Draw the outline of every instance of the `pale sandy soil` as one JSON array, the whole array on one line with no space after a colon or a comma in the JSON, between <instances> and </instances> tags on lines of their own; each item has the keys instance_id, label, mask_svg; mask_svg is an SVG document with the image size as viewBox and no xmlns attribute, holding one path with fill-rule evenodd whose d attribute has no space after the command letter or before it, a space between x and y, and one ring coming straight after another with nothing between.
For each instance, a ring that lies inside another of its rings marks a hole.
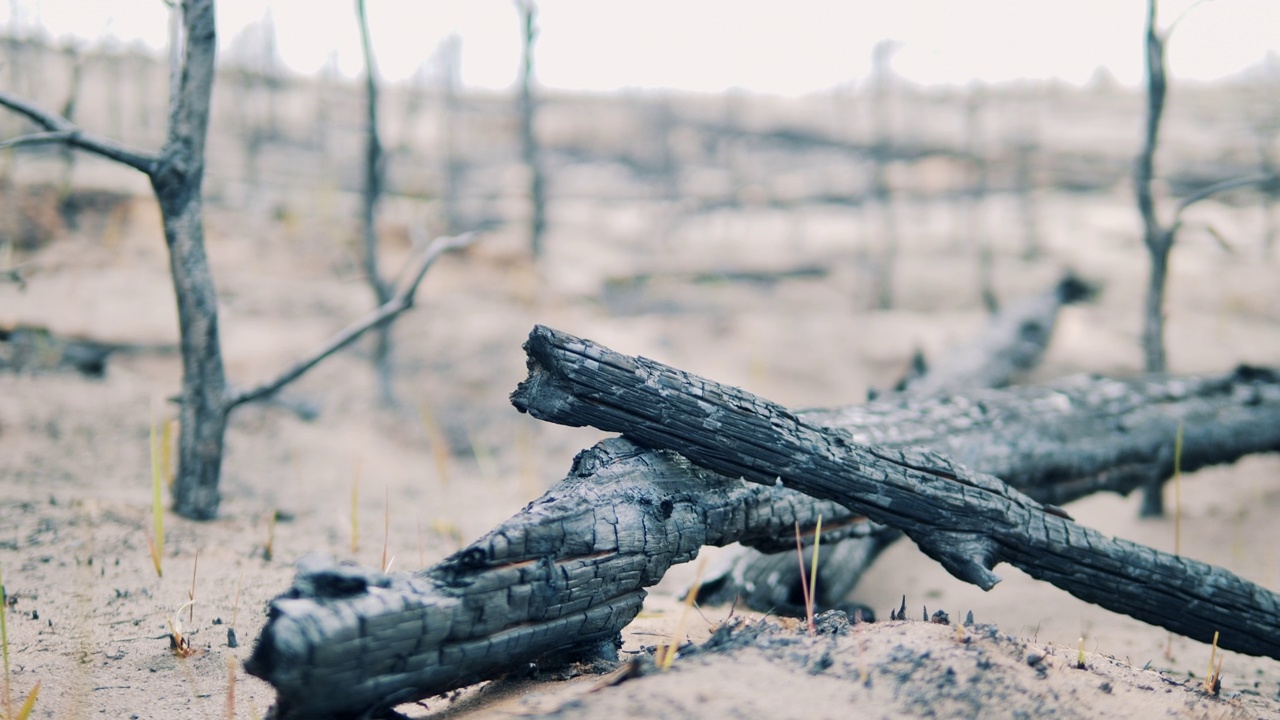
<instances>
[{"instance_id":1,"label":"pale sandy soil","mask_svg":"<svg viewBox=\"0 0 1280 720\"><path fill-rule=\"evenodd\" d=\"M448 258L426 280L418 308L396 325L399 409L378 408L365 348L334 357L285 393L317 404L321 414L310 423L275 404L238 410L227 438L221 517L201 524L167 514L164 576L156 577L148 552L151 423L170 416L180 369L175 355L119 356L102 379L0 374L0 564L9 598L8 625L14 697L40 683L37 718L248 718L263 715L272 689L239 669L263 623L266 601L289 586L295 559L316 550L372 566L393 555L393 570L411 571L437 561L512 514L567 471L574 453L602 438L595 430L551 427L514 412L506 398L525 374L521 342L534 323L543 323L733 384L795 408L854 403L900 376L917 346L933 357L974 336L983 324L974 252L955 241L956 210L944 204L904 203L895 310L868 312L869 282L861 253L878 253L873 224L839 207L790 211L753 203L749 186L744 206L687 217L659 200L602 201L617 168L561 167L545 257L536 268L526 259L517 224L495 232L463 256ZM687 653L668 671L589 693L600 678L515 677L400 711L471 719L519 716L823 718L866 717L1280 717L1280 662L1225 653L1221 698L1197 693L1211 649L1089 605L1003 566L1004 582L988 593L963 585L903 541L886 553L853 596L885 616L905 595L910 618L940 608L959 621L970 609L981 626L964 631L917 621L859 626L845 635L811 638L789 630L739 626L733 650ZM226 362L233 383L254 383L280 370L371 306L350 241L351 197L309 189L295 213L241 213L210 203L209 248L219 289ZM1146 265L1129 192L1092 195L1043 193L1039 210L1046 255L1033 263L1020 260L1013 200L993 197L986 208L998 291L1005 300L1040 291L1068 266L1104 288L1096 303L1067 309L1036 380L1082 371L1135 372L1141 365L1136 336ZM26 291L0 283L0 323L43 323L58 332L129 343L173 343L174 307L154 203L139 198L126 216L63 237L29 258L36 267ZM1170 363L1177 372L1224 371L1241 362L1280 365L1280 259L1263 259L1257 213L1206 203L1196 216L1232 242L1233 253L1192 229L1174 252L1168 307ZM1273 455L1186 476L1181 491L1181 550L1280 590L1280 460ZM827 277L762 286L657 279L640 293L606 294L605 280L636 273L779 269L815 264L831 269ZM1166 550L1174 549L1174 521L1137 521L1135 498L1089 497L1070 509L1081 523ZM681 609L674 598L694 572L681 566L654 591L646 611L627 632L627 651L640 654L674 630ZM188 599L194 573L195 606L181 621L198 652L182 660L168 650L168 621ZM686 625L688 637L701 645L731 609L703 608ZM772 188L802 195L843 176L797 172ZM407 252L403 225L388 227L385 266L393 270ZM145 191L134 178L85 163L100 182ZM1189 121L1171 139L1207 156ZM687 181L689 193L730 180L708 171ZM235 187L214 173L211 192L227 199ZM1064 138L1087 129L1067 117ZM356 542L352 537L352 487L356 488ZM1107 126L1126 149L1133 136ZM1086 668L1074 667L1082 637Z\"/></svg>"},{"instance_id":2,"label":"pale sandy soil","mask_svg":"<svg viewBox=\"0 0 1280 720\"><path fill-rule=\"evenodd\" d=\"M601 437L595 430L548 427L510 410L505 398L524 374L520 342L535 321L736 384L795 407L852 402L896 376L917 344L936 353L982 326L966 257L940 247L912 249L903 256L900 311L858 311L852 259L824 244L758 245L729 257L723 240L647 258L640 233L615 232L612 245L595 241L600 227L551 235L551 253L537 272L522 258L516 233L492 235L467 255L448 259L428 278L420 307L398 325L401 409L377 409L369 369L361 351L333 358L289 391L322 407L313 423L275 406L251 406L235 415L228 439L221 518L200 524L166 514L165 576L157 578L149 557L149 427L179 383L174 355L119 357L101 381L70 375L0 376L0 558L9 597L8 622L14 696L42 684L34 717L225 717L233 675L235 717L261 715L271 701L271 688L239 670L263 622L265 601L288 586L295 558L314 550L377 565L385 543L397 571L428 565L511 514L566 471L573 453ZM523 715L807 718L870 717L1280 717L1280 663L1226 653L1221 699L1196 693L1210 649L1086 604L1004 567L1005 582L987 594L958 582L903 541L882 558L853 597L886 614L905 595L913 618L923 606L998 626L965 631L917 622L865 625L838 639L772 629L731 652L703 652L676 660L674 670L589 694L598 678L510 680L426 705L455 718ZM271 242L238 233L235 216L214 210L209 243L223 300L223 325L229 373L239 383L263 378L367 308L367 291L353 276L351 253L319 242L324 223L270 228ZM34 256L40 267L26 290L0 285L0 320L45 323L59 331L129 342L169 342L174 317L153 208L139 200L125 229L109 238L70 236ZM1280 361L1280 292L1275 263L1228 255L1205 243L1189 242L1177 251L1170 303L1170 353L1175 370L1195 371ZM1001 256L997 277L1008 296L1035 291L1067 264L1106 285L1098 303L1068 310L1038 378L1080 370L1130 371L1139 365L1135 339L1142 257L1136 243L1073 236L1054 239L1050 259L1031 265ZM1273 588L1280 587L1279 460L1269 456L1187 476L1182 487L1182 549ZM668 284L657 293L680 312L612 315L597 294L603 277L642 268L781 267L807 260L828 263L832 276L774 287ZM1139 522L1133 498L1095 497L1072 507L1076 519L1112 533L1172 550L1173 520ZM657 589L650 608L628 631L628 650L656 645L681 612L673 597L693 571L686 566ZM181 619L198 652L181 660L168 650L167 621L187 599L195 572L195 616ZM1074 200L1101 225L1130 221L1121 199ZM701 642L730 609L705 607L688 625L689 638ZM450 451L442 476L422 413L438 424ZM279 509L289 518L275 527L271 561L263 558L270 512ZM351 501L358 478L358 548L351 548ZM1080 637L1087 652L1084 671L1073 667ZM597 222L636 223L636 218L606 217ZM241 645L226 646L230 626Z\"/></svg>"}]
</instances>

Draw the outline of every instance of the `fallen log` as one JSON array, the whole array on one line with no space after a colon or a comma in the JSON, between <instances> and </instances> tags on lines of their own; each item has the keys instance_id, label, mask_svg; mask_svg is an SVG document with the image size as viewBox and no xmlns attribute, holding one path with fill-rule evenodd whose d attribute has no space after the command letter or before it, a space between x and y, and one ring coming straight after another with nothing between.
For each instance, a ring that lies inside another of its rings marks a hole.
<instances>
[{"instance_id":1,"label":"fallen log","mask_svg":"<svg viewBox=\"0 0 1280 720\"><path fill-rule=\"evenodd\" d=\"M504 674L549 653L587 647L607 652L620 630L638 614L647 587L658 582L670 565L693 560L702 546L757 540L767 544L789 532L795 522L810 522L811 503L801 503L799 515L788 511L795 493L774 493L702 470L676 454L650 451L615 437L577 455L569 476L521 512L468 547L421 573L387 575L314 557L301 564L291 588L271 602L268 619L245 669L276 687L275 718L355 718ZM849 523L844 532L866 532L866 523Z\"/></svg>"},{"instance_id":2,"label":"fallen log","mask_svg":"<svg viewBox=\"0 0 1280 720\"><path fill-rule=\"evenodd\" d=\"M422 573L389 575L313 560L302 566L291 588L276 599L246 669L277 687L276 718L349 718L503 675L542 655L610 642L638 611L644 588L657 582L670 565L693 559L701 546L740 542L772 551L795 547L791 528L798 522L810 536L818 514L823 515L823 542L873 531L860 515L830 501L817 501L787 488L742 482L698 468L675 453L645 449L615 437L579 454L568 476L533 503L464 550ZM857 442L913 442L930 434L954 437L957 451L993 442L988 453L1019 473L1039 477L1041 487L1054 487L1054 477L1069 479L1072 491L1045 496L1048 502L1099 489L1120 489L1142 483L1141 477L1106 472L1106 465L1127 457L1137 472L1142 464L1161 458L1167 437L1145 450L1123 445L1140 434L1113 431L1119 427L1137 428L1137 412L1172 432L1179 417L1186 420L1187 439L1182 468L1235 460L1242 453L1280 449L1280 438L1249 431L1270 428L1280 435L1280 375L1262 370L1202 378L1132 379L1079 378L1055 387L988 391L980 401L964 396L945 397L932 404L923 398L885 400L838 412L806 414L831 424L846 423ZM1071 443L1096 444L1096 438L1053 433L1053 417L1070 425L1095 414L1099 426L1107 426L1112 455L1097 452L1093 478L1083 481L1069 472L1086 472L1087 463L1072 461ZM1068 465L1035 473L1019 468L1017 447L1056 443L1061 449L1037 457L1062 459ZM1213 449L1194 440L1217 421L1236 428L1238 442ZM1040 433L1034 441L1018 442L1022 432ZM1022 418L1001 418L1000 413L1022 409Z\"/></svg>"},{"instance_id":3,"label":"fallen log","mask_svg":"<svg viewBox=\"0 0 1280 720\"><path fill-rule=\"evenodd\" d=\"M646 446L670 449L713 471L763 484L783 484L818 498L835 501L873 520L899 529L954 576L989 591L1001 579L991 570L1004 561L1081 599L1206 643L1220 633L1219 646L1244 653L1280 658L1280 596L1222 569L1099 533L1075 523L1058 508L1041 503L992 476L971 471L942 454L919 448L885 448L858 444L848 432L806 422L784 408L749 393L642 358L626 356L591 342L539 325L528 339L529 376L511 397L516 408L546 421L618 432Z\"/></svg>"},{"instance_id":4,"label":"fallen log","mask_svg":"<svg viewBox=\"0 0 1280 720\"><path fill-rule=\"evenodd\" d=\"M948 353L938 361L927 363L919 356L914 364L915 372L902 380L895 389L921 395L931 395L974 388L996 388L1005 387L1039 364L1052 336L1059 312L1063 306L1087 300L1096 293L1097 288L1069 272L1051 289L1002 308L993 314L988 324L977 339Z\"/></svg>"}]
</instances>

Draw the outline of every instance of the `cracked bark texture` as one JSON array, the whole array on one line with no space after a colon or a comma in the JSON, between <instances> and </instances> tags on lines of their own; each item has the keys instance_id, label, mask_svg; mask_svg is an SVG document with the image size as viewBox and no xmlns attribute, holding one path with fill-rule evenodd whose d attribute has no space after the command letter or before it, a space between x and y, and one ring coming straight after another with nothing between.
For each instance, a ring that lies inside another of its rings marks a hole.
<instances>
[{"instance_id":1,"label":"cracked bark texture","mask_svg":"<svg viewBox=\"0 0 1280 720\"><path fill-rule=\"evenodd\" d=\"M850 509L779 486L754 484L706 471L673 452L644 449L623 438L610 438L579 454L568 476L535 502L467 548L421 574L391 576L314 559L301 567L292 587L275 601L247 669L277 687L277 718L351 718L504 674L543 655L608 642L638 613L645 587L656 583L669 566L693 559L701 546L739 542L773 552L794 548L793 524L798 522L810 535L818 514L824 516L823 544L842 538L873 537L881 531ZM1163 455L1180 418L1188 430L1183 469L1233 460L1241 454L1280 447L1280 376L1259 369L1222 377L1123 380L1082 377L1047 388L1019 388L937 398L893 396L853 409L801 413L803 418L847 429L855 442L912 444L931 438L960 453L981 451L1027 481L1049 503L1104 489L1120 491L1142 483L1144 467ZM1238 443L1215 449L1194 439L1215 422L1229 425L1222 434ZM1083 463L1076 455L1105 439L1112 447ZM1160 423L1170 434L1138 432L1145 423ZM1116 464L1132 464L1132 473L1108 472ZM1024 462L1019 447L1042 449ZM1089 436L1093 428L1107 428L1105 437ZM1157 447L1138 447L1154 437Z\"/></svg>"},{"instance_id":2,"label":"cracked bark texture","mask_svg":"<svg viewBox=\"0 0 1280 720\"><path fill-rule=\"evenodd\" d=\"M858 514L901 530L954 576L988 590L1001 580L992 568L1005 561L1082 599L1206 643L1220 630L1219 645L1238 652L1280 658L1280 596L1220 568L1098 533L1077 523L991 475L971 471L942 454L921 448L890 448L859 444L848 431L807 422L781 406L746 392L643 358L623 355L595 343L539 325L528 339L529 376L511 397L517 409L547 421L619 432L645 446L674 450L704 468L766 485L782 484L818 498L836 501ZM1264 374L1273 382L1238 398L1243 405L1273 399L1275 373L1246 370L1244 376ZM1277 433L1275 425L1257 430L1260 434Z\"/></svg>"},{"instance_id":3,"label":"cracked bark texture","mask_svg":"<svg viewBox=\"0 0 1280 720\"><path fill-rule=\"evenodd\" d=\"M645 450L617 437L578 454L569 476L521 512L467 548L422 573L386 575L314 557L303 562L290 590L271 602L269 618L245 670L276 686L276 718L354 718L504 674L545 654L611 642L639 611L647 586L657 583L672 564L693 560L702 546L755 541L768 545L790 535L794 522L810 523L813 506L797 494L757 487L701 470L676 454ZM870 531L867 523L849 522L834 529L836 536Z\"/></svg>"},{"instance_id":4,"label":"cracked bark texture","mask_svg":"<svg viewBox=\"0 0 1280 720\"><path fill-rule=\"evenodd\" d=\"M1051 288L1039 294L1002 307L992 315L985 329L975 340L941 356L940 361L927 363L917 354L913 374L900 380L897 390L928 396L978 388L1006 387L1039 363L1052 337L1060 310L1067 305L1090 299L1097 290L1071 272L1066 274ZM736 547L719 556L701 584L697 599L714 604L737 601L759 611L802 615L804 591L791 554L765 554L752 548ZM825 582L820 583L816 603L821 608L839 607L880 553L901 535L884 527L880 533L832 545L820 556L818 572ZM935 447L944 439L971 429L990 428L989 423L973 422L962 415L943 425L917 427L907 443ZM983 455L993 448L991 432L981 434L978 443L949 443L952 448L977 451L959 460L968 467L990 473L989 462ZM859 441L877 445L903 444L878 429L888 428L875 420L874 414L863 417L854 412L845 418L868 435ZM1022 415L1019 404L1001 408ZM881 408L892 408L904 400L895 398ZM825 414L828 422L837 416Z\"/></svg>"}]
</instances>

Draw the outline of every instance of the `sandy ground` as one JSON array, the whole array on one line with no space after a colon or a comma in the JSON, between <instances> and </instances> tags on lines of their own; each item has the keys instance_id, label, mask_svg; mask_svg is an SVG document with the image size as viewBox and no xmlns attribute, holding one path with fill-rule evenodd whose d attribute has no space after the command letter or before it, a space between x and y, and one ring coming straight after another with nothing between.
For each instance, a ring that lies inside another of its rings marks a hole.
<instances>
[{"instance_id":1,"label":"sandy ground","mask_svg":"<svg viewBox=\"0 0 1280 720\"><path fill-rule=\"evenodd\" d=\"M934 355L974 335L982 324L973 256L947 241L921 234L902 250L896 310L867 312L859 258L817 221L798 228L767 207L689 221L698 243L653 240L662 206L584 208L568 200L554 206L548 255L536 268L524 257L517 229L493 233L465 255L448 258L427 278L418 308L397 325L400 408L378 408L366 352L360 348L324 363L285 394L319 406L311 422L276 404L238 410L228 435L220 519L198 524L167 513L162 578L149 558L151 423L170 417L180 369L174 354L119 355L101 381L63 374L0 375L0 563L7 592L12 695L20 699L39 682L35 718L261 717L271 701L271 688L239 669L263 624L265 603L288 586L297 557L317 550L373 566L392 556L394 571L429 565L510 515L566 472L573 454L601 438L596 430L550 427L514 412L505 399L524 375L521 341L536 321L740 386L793 407L851 403L899 376L916 346ZM517 676L401 711L461 718L625 716L790 718L881 717L1280 717L1280 662L1225 653L1221 697L1199 693L1211 649L1089 605L1003 566L1004 582L988 593L963 585L903 541L881 559L852 597L887 615L905 596L910 618L943 608L955 623L972 610L978 625L964 630L914 620L843 628L817 637L728 608L701 608L685 626L690 640L701 645L720 627L719 647L685 651L671 669L592 692L600 677ZM210 213L209 247L221 296L225 355L232 382L247 384L275 373L370 307L370 297L333 217L282 217L252 225L216 206ZM1141 366L1136 337L1145 263L1127 194L1056 198L1044 202L1047 257L1022 262L1012 241L996 245L996 286L1006 299L1037 292L1069 266L1105 287L1096 303L1067 310L1037 379L1081 371L1130 372ZM139 199L118 228L67 235L31 257L37 267L26 290L0 283L0 322L44 323L59 332L129 343L172 343L176 320L154 205ZM1219 371L1241 362L1280 364L1280 293L1276 260L1263 260L1255 243L1229 254L1200 237L1176 248L1169 303L1171 364L1176 371ZM1280 590L1280 459L1266 456L1186 476L1181 489L1181 551ZM641 271L777 269L808 263L830 267L829 276L762 286L660 279L625 297L601 293L606 279ZM1136 498L1089 497L1070 509L1078 520L1108 533L1173 550L1174 521L1137 521ZM627 634L627 657L640 657L673 629L682 610L674 598L694 570L675 569ZM197 652L181 659L169 650L169 621L178 617ZM1247 238L1248 223L1222 209L1224 226ZM385 266L394 269L408 248L389 242Z\"/></svg>"}]
</instances>

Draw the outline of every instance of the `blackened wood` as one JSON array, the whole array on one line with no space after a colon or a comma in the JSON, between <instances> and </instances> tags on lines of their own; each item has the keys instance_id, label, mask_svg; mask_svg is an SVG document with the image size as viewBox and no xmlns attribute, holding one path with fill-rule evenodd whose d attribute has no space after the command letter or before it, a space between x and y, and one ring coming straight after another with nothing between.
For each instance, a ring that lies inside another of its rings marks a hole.
<instances>
[{"instance_id":1,"label":"blackened wood","mask_svg":"<svg viewBox=\"0 0 1280 720\"><path fill-rule=\"evenodd\" d=\"M746 392L643 358L627 356L591 342L539 325L527 341L529 376L511 397L517 408L546 421L618 431L646 446L673 450L716 472L764 484L781 483L816 497L835 501L876 521L899 529L954 576L988 590L1001 580L992 570L999 562L1009 563L1084 600L1207 643L1219 631L1221 647L1245 653L1280 658L1280 597L1225 570L1120 539L1108 538L1065 517L991 475L971 471L942 454L923 449L873 447L856 442L850 433L804 421L789 410Z\"/></svg>"},{"instance_id":2,"label":"blackened wood","mask_svg":"<svg viewBox=\"0 0 1280 720\"><path fill-rule=\"evenodd\" d=\"M818 514L824 517L824 542L848 538L834 547L865 548L862 538L881 531L845 507L779 486L748 483L701 469L673 452L643 449L622 438L612 438L578 455L568 476L524 510L445 562L418 575L393 577L316 562L301 570L292 587L275 602L247 669L277 687L279 717L348 717L502 675L544 654L610 639L635 616L645 587L658 581L668 566L695 558L700 546L740 543L773 551L793 549L792 524L799 523L809 537ZM935 398L893 395L854 409L802 412L805 419L846 428L858 444L936 442L964 458L985 458L1057 502L1100 489L1122 489L1142 482L1141 472L1159 473L1179 417L1185 424L1184 469L1235 459L1196 440L1214 422L1223 422L1240 441L1235 453L1277 448L1280 438L1266 439L1262 430L1280 431L1280 376L1262 370L1243 370L1223 377L1117 380L1081 377L1049 388L1018 388ZM1168 430L1169 438L1124 431L1153 421ZM1113 450L1074 457L1097 442L1103 428ZM1035 472L1019 465L1025 447L1057 447L1056 451L1025 452ZM1133 465L1131 472L1107 473L1108 464ZM1053 492L1055 477L1069 490ZM1141 452L1138 441L1156 444ZM1136 447L1120 450L1126 438Z\"/></svg>"},{"instance_id":3,"label":"blackened wood","mask_svg":"<svg viewBox=\"0 0 1280 720\"><path fill-rule=\"evenodd\" d=\"M812 525L814 510L835 514L834 503L792 503L799 494L742 483L699 469L677 454L643 449L616 437L579 454L568 477L522 511L467 548L420 574L390 576L313 559L301 569L289 590L275 600L246 670L276 686L278 718L351 718L506 674L543 655L595 643L609 643L639 611L646 587L658 582L672 564L691 561L703 545L723 545L738 541L771 543L791 532L794 523ZM835 524L835 536L868 531L866 523Z\"/></svg>"},{"instance_id":4,"label":"blackened wood","mask_svg":"<svg viewBox=\"0 0 1280 720\"><path fill-rule=\"evenodd\" d=\"M1097 492L1127 493L1171 477L1174 467L1174 441L1181 424L1184 438L1180 467L1185 472L1234 461L1247 454L1280 451L1280 374L1271 369L1241 367L1231 373L1201 376L1143 376L1117 379L1082 374L1043 386L972 390L929 397L906 394L886 395L864 405L831 410L813 410L797 413L807 423L846 430L856 443L886 447L925 447L945 454L958 464L996 476L1042 503L1064 505ZM782 555L776 558L737 559L710 576L702 597L710 602L731 600L736 594L752 608L767 610L795 597L791 573L777 574L795 565L793 556ZM820 606L834 607L851 591L876 554L863 548L825 564L818 598ZM886 537L882 532L848 542L884 549ZM782 587L767 587L764 578L782 577Z\"/></svg>"},{"instance_id":5,"label":"blackened wood","mask_svg":"<svg viewBox=\"0 0 1280 720\"><path fill-rule=\"evenodd\" d=\"M917 353L911 375L898 383L898 390L928 396L978 388L1004 387L1038 365L1052 337L1062 307L1091 298L1096 289L1070 272L1046 292L1005 305L993 314L984 331L973 341L943 355L938 362L928 363ZM700 584L699 600L711 603L739 602L762 612L803 613L804 590L791 553L768 555L752 548L736 547L719 556ZM1003 459L1001 470L1011 470L1004 436L993 436L989 429L1007 412L1026 417L1021 401L1007 403L996 400L1002 407L983 418L955 417L956 423L939 423L931 418L927 425L913 427L909 443L939 449L939 443L964 437L964 443L948 442L967 454L960 462L973 469L992 473L983 454L998 447L997 461ZM840 544L827 544L828 551L820 555L818 607L827 609L841 604L879 554L901 535L886 530ZM878 420L875 414L853 410L845 417L818 410L825 420L846 419L854 424L834 423L867 435L858 441L875 445L901 445L893 433L904 429ZM1080 480L1082 475L1112 469L1074 462L1072 470L1053 477ZM1019 426L1028 431L1024 438L1060 437L1057 432L1041 426ZM893 410L909 400L898 396L879 406L900 420L909 417ZM1072 410L1084 411L1088 406L1088 393L1072 392L1077 396ZM1050 424L1067 419L1059 413L1051 413ZM1086 448L1093 444L1087 438L1080 438ZM994 473L1017 485L1014 479ZM1022 455L1013 460L1022 464Z\"/></svg>"},{"instance_id":6,"label":"blackened wood","mask_svg":"<svg viewBox=\"0 0 1280 720\"><path fill-rule=\"evenodd\" d=\"M921 396L976 388L1004 387L1020 379L1024 374L1038 365L1049 344L1061 307L1089 299L1096 293L1096 288L1073 274L1068 273L1053 287L1039 294L1007 305L995 313L981 335L972 342L961 346L919 369L916 374L901 381L897 389L910 391Z\"/></svg>"}]
</instances>

